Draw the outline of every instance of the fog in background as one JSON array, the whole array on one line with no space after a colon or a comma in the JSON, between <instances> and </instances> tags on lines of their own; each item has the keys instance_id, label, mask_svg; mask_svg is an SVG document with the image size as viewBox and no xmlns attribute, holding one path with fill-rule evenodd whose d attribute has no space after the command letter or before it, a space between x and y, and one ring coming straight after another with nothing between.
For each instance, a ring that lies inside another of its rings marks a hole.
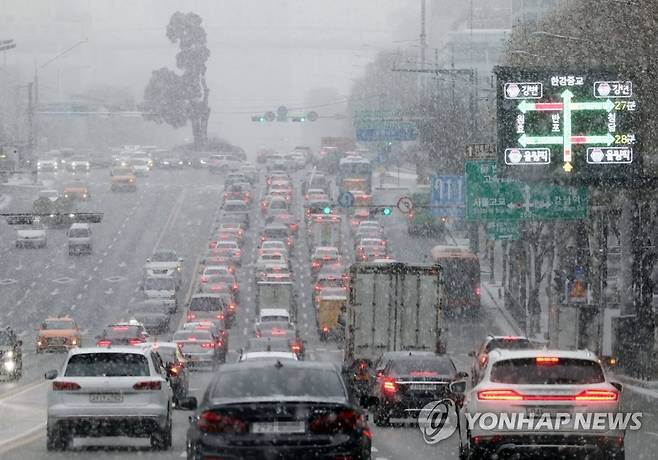
<instances>
[{"instance_id":1,"label":"fog in background","mask_svg":"<svg viewBox=\"0 0 658 460\"><path fill-rule=\"evenodd\" d=\"M343 113L350 86L379 51L386 49L417 49L420 26L420 0L194 0L0 0L0 39L14 39L18 47L0 56L1 76L11 82L2 94L19 109L24 90L20 87L32 81L35 67L39 68L40 102L46 104L71 101L119 100L138 105L152 70L165 66L175 68L176 46L165 37L165 27L174 11L194 11L202 17L211 52L207 75L212 113L209 125L209 135L222 137L251 151L266 146L284 149L309 139L303 133L341 134L345 127L345 121L320 120L313 126L285 123L252 123L249 117L285 105L301 114L313 108L323 117ZM464 2L429 1L434 29L428 32L435 37L468 7ZM147 138L152 130L154 144L191 141L191 129L187 127L176 130L145 123L142 134ZM50 59L84 39L89 40L41 68ZM80 123L59 119L57 123ZM12 128L11 120L4 120Z\"/></svg>"}]
</instances>

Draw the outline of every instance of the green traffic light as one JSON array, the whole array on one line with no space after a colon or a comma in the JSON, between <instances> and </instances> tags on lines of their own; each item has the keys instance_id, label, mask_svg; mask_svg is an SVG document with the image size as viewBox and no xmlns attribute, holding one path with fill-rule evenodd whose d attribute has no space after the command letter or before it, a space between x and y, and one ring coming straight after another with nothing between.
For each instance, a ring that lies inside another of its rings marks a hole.
<instances>
[{"instance_id":1,"label":"green traffic light","mask_svg":"<svg viewBox=\"0 0 658 460\"><path fill-rule=\"evenodd\" d=\"M384 216L388 216L392 213L391 208L386 207L382 209L382 213Z\"/></svg>"},{"instance_id":2,"label":"green traffic light","mask_svg":"<svg viewBox=\"0 0 658 460\"><path fill-rule=\"evenodd\" d=\"M323 208L323 213L326 214L330 214L331 210L331 208L330 207L327 207Z\"/></svg>"}]
</instances>

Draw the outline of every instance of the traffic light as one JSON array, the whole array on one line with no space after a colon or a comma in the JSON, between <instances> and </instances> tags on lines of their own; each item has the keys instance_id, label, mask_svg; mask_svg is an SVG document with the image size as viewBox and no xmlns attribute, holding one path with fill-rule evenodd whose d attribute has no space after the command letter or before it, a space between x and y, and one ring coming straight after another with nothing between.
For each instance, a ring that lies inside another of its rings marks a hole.
<instances>
[{"instance_id":1,"label":"traffic light","mask_svg":"<svg viewBox=\"0 0 658 460\"><path fill-rule=\"evenodd\" d=\"M327 206L325 207L324 207L322 211L323 211L323 214L327 215L331 213L331 207Z\"/></svg>"},{"instance_id":2,"label":"traffic light","mask_svg":"<svg viewBox=\"0 0 658 460\"><path fill-rule=\"evenodd\" d=\"M294 116L290 119L294 122L303 122L305 121L305 117L303 116Z\"/></svg>"},{"instance_id":3,"label":"traffic light","mask_svg":"<svg viewBox=\"0 0 658 460\"><path fill-rule=\"evenodd\" d=\"M391 208L387 207L383 207L381 210L382 215L387 216L391 215L392 212Z\"/></svg>"},{"instance_id":4,"label":"traffic light","mask_svg":"<svg viewBox=\"0 0 658 460\"><path fill-rule=\"evenodd\" d=\"M252 122L265 122L266 120L264 116L252 116L251 118Z\"/></svg>"},{"instance_id":5,"label":"traffic light","mask_svg":"<svg viewBox=\"0 0 658 460\"><path fill-rule=\"evenodd\" d=\"M383 206L379 207L375 207L371 208L369 213L371 217L373 217L379 215L386 216L390 216L392 213L392 208L387 206Z\"/></svg>"}]
</instances>

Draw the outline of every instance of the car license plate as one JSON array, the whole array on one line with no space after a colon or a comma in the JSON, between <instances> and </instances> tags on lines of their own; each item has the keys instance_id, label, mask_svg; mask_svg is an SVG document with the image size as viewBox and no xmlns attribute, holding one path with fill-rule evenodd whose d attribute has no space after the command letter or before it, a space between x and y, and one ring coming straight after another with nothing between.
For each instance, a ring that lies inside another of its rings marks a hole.
<instances>
[{"instance_id":1,"label":"car license plate","mask_svg":"<svg viewBox=\"0 0 658 460\"><path fill-rule=\"evenodd\" d=\"M410 386L410 390L415 391L434 391L438 388L436 384L411 384Z\"/></svg>"},{"instance_id":2,"label":"car license plate","mask_svg":"<svg viewBox=\"0 0 658 460\"><path fill-rule=\"evenodd\" d=\"M306 430L304 422L289 422L278 422L256 423L251 424L251 432L261 434L298 433L305 433Z\"/></svg>"},{"instance_id":3,"label":"car license plate","mask_svg":"<svg viewBox=\"0 0 658 460\"><path fill-rule=\"evenodd\" d=\"M91 403L119 403L123 402L123 395L119 393L93 393L89 395L89 399Z\"/></svg>"},{"instance_id":4,"label":"car license plate","mask_svg":"<svg viewBox=\"0 0 658 460\"><path fill-rule=\"evenodd\" d=\"M536 406L532 407L526 407L526 414L531 417L536 418L542 417L544 414L548 414L550 418L555 418L556 414L571 413L572 409L568 407L549 407Z\"/></svg>"}]
</instances>

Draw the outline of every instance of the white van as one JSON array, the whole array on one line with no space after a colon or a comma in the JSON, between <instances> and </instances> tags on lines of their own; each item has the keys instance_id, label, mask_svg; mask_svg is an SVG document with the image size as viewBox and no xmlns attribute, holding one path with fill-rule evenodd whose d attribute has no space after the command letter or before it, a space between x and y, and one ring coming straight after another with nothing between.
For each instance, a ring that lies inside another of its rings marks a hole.
<instances>
[{"instance_id":1,"label":"white van","mask_svg":"<svg viewBox=\"0 0 658 460\"><path fill-rule=\"evenodd\" d=\"M90 224L84 223L73 223L67 232L68 242L68 247L69 255L80 254L84 253L87 254L92 254L92 233Z\"/></svg>"}]
</instances>

